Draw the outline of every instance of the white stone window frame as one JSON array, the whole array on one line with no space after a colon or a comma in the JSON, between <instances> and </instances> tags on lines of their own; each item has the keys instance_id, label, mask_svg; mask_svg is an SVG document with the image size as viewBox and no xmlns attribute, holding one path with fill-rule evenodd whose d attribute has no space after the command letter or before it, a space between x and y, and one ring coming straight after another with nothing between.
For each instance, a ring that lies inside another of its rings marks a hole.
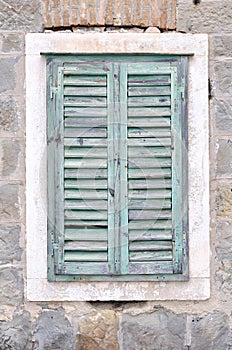
<instances>
[{"instance_id":1,"label":"white stone window frame","mask_svg":"<svg viewBox=\"0 0 232 350\"><path fill-rule=\"evenodd\" d=\"M27 299L31 301L49 301L128 300L204 300L210 298L210 247L209 236L210 232L209 221L209 137L208 114L208 36L204 34L191 34L171 33L157 34L117 33L100 33L88 34L66 33L38 33L26 35L26 224L27 254L27 276L26 281ZM188 89L188 125L189 195L188 201L189 213L189 281L163 282L48 282L47 277L47 210L46 137L46 66L45 57L40 53L63 53L90 54L94 53L153 54L192 54L189 58Z\"/></svg>"}]
</instances>

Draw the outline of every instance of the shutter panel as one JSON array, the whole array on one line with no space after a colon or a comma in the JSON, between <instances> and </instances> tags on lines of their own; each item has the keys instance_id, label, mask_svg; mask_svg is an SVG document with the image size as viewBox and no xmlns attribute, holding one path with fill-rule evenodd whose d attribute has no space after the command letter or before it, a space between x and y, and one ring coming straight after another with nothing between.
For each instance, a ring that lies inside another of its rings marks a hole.
<instances>
[{"instance_id":1,"label":"shutter panel","mask_svg":"<svg viewBox=\"0 0 232 350\"><path fill-rule=\"evenodd\" d=\"M48 94L47 100L48 114L48 242L49 279L62 281L91 279L96 280L125 280L186 279L187 268L184 238L187 230L187 211L185 203L187 184L187 165L185 148L187 144L186 130L186 82L187 58L176 57L171 59L149 56L145 57L127 58L108 55L103 58L81 57L47 56Z\"/></svg>"},{"instance_id":2,"label":"shutter panel","mask_svg":"<svg viewBox=\"0 0 232 350\"><path fill-rule=\"evenodd\" d=\"M55 206L54 211L58 214L59 226L55 220L54 228L55 266L56 274L72 275L95 274L99 275L108 274L111 266L108 262L108 158L107 123L108 108L107 85L109 68L102 64L88 64L64 63L58 70L58 88L55 105L59 106L53 119L60 119L59 136L53 143L58 143L59 150L54 148L56 169L58 176L55 193Z\"/></svg>"},{"instance_id":3,"label":"shutter panel","mask_svg":"<svg viewBox=\"0 0 232 350\"><path fill-rule=\"evenodd\" d=\"M181 258L182 250L181 238L182 234L181 189L181 156L182 150L181 139L180 110L178 103L178 84L177 69L172 67L163 67L148 63L144 64L128 64L128 182L129 196L128 203L129 223L128 227L129 235L129 251L128 274L170 274L182 272Z\"/></svg>"}]
</instances>

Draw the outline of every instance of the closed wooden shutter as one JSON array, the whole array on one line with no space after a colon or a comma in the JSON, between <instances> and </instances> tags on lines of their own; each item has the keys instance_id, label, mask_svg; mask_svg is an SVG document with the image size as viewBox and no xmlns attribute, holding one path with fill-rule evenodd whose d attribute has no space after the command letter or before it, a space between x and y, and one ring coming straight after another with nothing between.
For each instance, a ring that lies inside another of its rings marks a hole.
<instances>
[{"instance_id":1,"label":"closed wooden shutter","mask_svg":"<svg viewBox=\"0 0 232 350\"><path fill-rule=\"evenodd\" d=\"M129 64L128 69L128 160L129 216L129 262L128 273L133 274L147 274L174 273L173 234L175 230L173 226L173 218L176 209L174 204L172 195L179 196L179 193L175 192L173 186L173 172L176 170L181 182L179 165L173 163L172 159L176 151L181 153L181 149L176 150L173 144L175 136L174 123L174 117L179 118L175 111L174 90L172 85L177 85L177 70L149 64ZM176 202L180 200L175 197Z\"/></svg>"},{"instance_id":2,"label":"closed wooden shutter","mask_svg":"<svg viewBox=\"0 0 232 350\"><path fill-rule=\"evenodd\" d=\"M103 57L78 57L51 56L47 57L48 95L48 226L49 240L48 247L50 280L133 280L182 279L187 270L185 246L185 236L187 228L187 209L185 205L186 177L183 167L186 162L186 135L184 126L186 125L186 58L177 57L173 59L148 57L128 58L107 55Z\"/></svg>"}]
</instances>

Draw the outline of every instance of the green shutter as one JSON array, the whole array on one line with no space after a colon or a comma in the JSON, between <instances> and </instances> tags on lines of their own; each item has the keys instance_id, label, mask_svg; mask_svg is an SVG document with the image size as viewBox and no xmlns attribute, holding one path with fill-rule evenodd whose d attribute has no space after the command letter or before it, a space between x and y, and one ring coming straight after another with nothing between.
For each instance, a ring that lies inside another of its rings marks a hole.
<instances>
[{"instance_id":1,"label":"green shutter","mask_svg":"<svg viewBox=\"0 0 232 350\"><path fill-rule=\"evenodd\" d=\"M186 124L186 75L187 59L179 57L135 57L109 56L89 56L83 57L47 56L48 91L47 95L48 127L48 243L49 280L128 280L185 279L187 274L187 257L185 249L185 235L187 231L187 208L185 203L187 184L186 147L187 143Z\"/></svg>"},{"instance_id":2,"label":"green shutter","mask_svg":"<svg viewBox=\"0 0 232 350\"><path fill-rule=\"evenodd\" d=\"M162 68L162 64L158 66L153 64L142 65L138 64L129 64L128 69L128 175L129 199L129 274L174 274L174 260L180 258L176 256L174 234L176 228L173 222L175 212L180 204L180 191L174 188L173 177L174 171L179 178L175 180L181 187L180 178L181 163L175 165L172 160L176 152L180 154L182 149L174 147L173 143L176 136L175 123L179 129L181 124L175 120L180 118L180 112L176 110L175 99L171 97L175 92L173 85L177 86L177 68ZM180 270L175 271L181 273L181 268L179 263ZM172 193L176 193L173 199Z\"/></svg>"}]
</instances>

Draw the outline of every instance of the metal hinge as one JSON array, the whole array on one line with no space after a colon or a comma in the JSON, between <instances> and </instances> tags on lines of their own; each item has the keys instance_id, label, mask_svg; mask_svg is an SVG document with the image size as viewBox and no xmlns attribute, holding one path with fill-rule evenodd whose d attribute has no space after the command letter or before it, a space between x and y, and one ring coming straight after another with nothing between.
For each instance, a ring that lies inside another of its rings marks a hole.
<instances>
[{"instance_id":1,"label":"metal hinge","mask_svg":"<svg viewBox=\"0 0 232 350\"><path fill-rule=\"evenodd\" d=\"M51 86L50 84L50 99L53 99L54 98L54 94L56 94L58 90L57 87Z\"/></svg>"},{"instance_id":2,"label":"metal hinge","mask_svg":"<svg viewBox=\"0 0 232 350\"><path fill-rule=\"evenodd\" d=\"M59 246L58 243L51 243L51 247L50 251L52 258L54 256L54 252L58 250L59 250Z\"/></svg>"},{"instance_id":3,"label":"metal hinge","mask_svg":"<svg viewBox=\"0 0 232 350\"><path fill-rule=\"evenodd\" d=\"M183 248L182 246L183 251L183 255L186 256L187 252L187 245L186 236L186 232L183 232Z\"/></svg>"}]
</instances>

